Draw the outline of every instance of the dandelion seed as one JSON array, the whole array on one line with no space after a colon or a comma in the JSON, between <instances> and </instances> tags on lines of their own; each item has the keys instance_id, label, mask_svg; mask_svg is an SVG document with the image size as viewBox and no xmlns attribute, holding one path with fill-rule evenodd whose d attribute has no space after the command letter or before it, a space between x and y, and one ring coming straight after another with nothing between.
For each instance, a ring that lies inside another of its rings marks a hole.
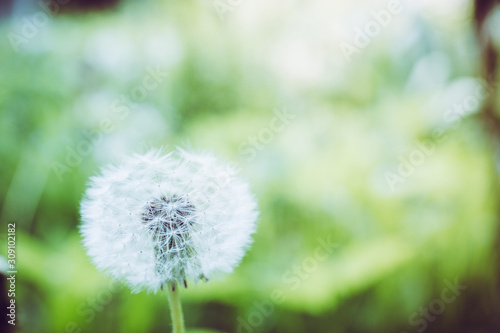
<instances>
[{"instance_id":1,"label":"dandelion seed","mask_svg":"<svg viewBox=\"0 0 500 333\"><path fill-rule=\"evenodd\" d=\"M187 279L207 281L218 273L229 273L238 265L252 241L251 235L255 232L255 224L258 214L255 199L246 183L236 177L229 166L218 163L212 155L205 153L198 154L178 149L166 155L163 150L154 150L142 155L135 155L124 160L121 165L105 167L100 175L92 178L81 206L82 223L81 230L86 251L98 269L108 272L112 277L125 281L135 293L144 290L155 292L168 285L175 290L176 285L187 286Z\"/></svg>"}]
</instances>

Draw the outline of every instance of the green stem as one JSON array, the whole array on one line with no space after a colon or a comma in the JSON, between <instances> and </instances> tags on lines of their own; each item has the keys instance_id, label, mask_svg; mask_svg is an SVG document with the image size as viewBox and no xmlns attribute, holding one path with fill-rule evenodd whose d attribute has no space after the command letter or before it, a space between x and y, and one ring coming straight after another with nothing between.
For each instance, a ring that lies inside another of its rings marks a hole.
<instances>
[{"instance_id":1,"label":"green stem","mask_svg":"<svg viewBox=\"0 0 500 333\"><path fill-rule=\"evenodd\" d=\"M179 293L178 287L173 283L169 283L168 290L168 295L171 313L171 317L173 326L173 333L183 333L185 332L183 315L182 310Z\"/></svg>"}]
</instances>

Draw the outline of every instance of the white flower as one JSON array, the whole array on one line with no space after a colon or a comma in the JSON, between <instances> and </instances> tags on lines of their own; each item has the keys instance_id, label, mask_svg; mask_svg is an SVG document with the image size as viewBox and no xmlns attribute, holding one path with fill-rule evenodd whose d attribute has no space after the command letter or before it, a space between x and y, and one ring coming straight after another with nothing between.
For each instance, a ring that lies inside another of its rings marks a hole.
<instances>
[{"instance_id":1,"label":"white flower","mask_svg":"<svg viewBox=\"0 0 500 333\"><path fill-rule=\"evenodd\" d=\"M81 231L87 252L98 269L106 271L115 278L125 280L135 292L146 289L154 292L167 283L186 283L186 278L207 280L219 272L229 273L238 265L252 241L251 235L255 230L255 223L258 215L256 201L249 189L248 184L237 178L235 169L227 165L219 164L212 155L205 153L198 154L178 149L167 154L160 150L153 150L144 155L135 155L124 160L121 165L104 168L100 176L93 177L81 205L82 224Z\"/></svg>"}]
</instances>

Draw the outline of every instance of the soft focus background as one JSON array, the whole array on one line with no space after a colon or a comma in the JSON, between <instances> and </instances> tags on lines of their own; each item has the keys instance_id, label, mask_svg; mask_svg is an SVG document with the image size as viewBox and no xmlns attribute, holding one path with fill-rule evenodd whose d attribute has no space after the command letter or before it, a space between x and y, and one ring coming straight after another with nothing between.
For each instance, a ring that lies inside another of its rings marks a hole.
<instances>
[{"instance_id":1,"label":"soft focus background","mask_svg":"<svg viewBox=\"0 0 500 333\"><path fill-rule=\"evenodd\" d=\"M118 160L122 155L162 146L186 145L209 150L239 166L259 199L261 218L253 247L235 273L213 283L193 285L181 291L187 327L220 332L443 332L500 333L499 219L498 154L500 142L496 64L500 47L500 12L492 1L441 0L409 1L190 0L172 1L1 0L0 9L0 135L1 268L5 274L7 223L17 223L17 328L19 332L169 332L170 320L166 294L135 294L96 271L85 254L78 231L80 202L88 179L103 165ZM7 302L6 279L2 275L1 302ZM11 332L3 317L0 331ZM330 243L329 252L323 252L324 243Z\"/></svg>"}]
</instances>

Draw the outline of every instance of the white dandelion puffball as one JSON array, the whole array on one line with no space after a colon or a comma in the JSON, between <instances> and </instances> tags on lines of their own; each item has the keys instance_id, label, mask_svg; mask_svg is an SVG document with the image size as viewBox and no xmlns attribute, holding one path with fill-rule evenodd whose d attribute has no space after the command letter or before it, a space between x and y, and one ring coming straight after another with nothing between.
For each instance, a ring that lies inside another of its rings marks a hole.
<instances>
[{"instance_id":1,"label":"white dandelion puffball","mask_svg":"<svg viewBox=\"0 0 500 333\"><path fill-rule=\"evenodd\" d=\"M143 290L155 292L166 284L187 284L186 279L207 280L217 273L229 273L238 265L252 241L251 235L255 232L258 214L256 201L247 184L236 176L236 170L228 165L219 164L213 156L207 153L193 153L180 149L167 153L157 149L142 155L135 155L125 159L120 165L105 167L99 176L92 177L81 206L83 242L88 254L98 269L106 271L114 278L124 280L136 292Z\"/></svg>"}]
</instances>

